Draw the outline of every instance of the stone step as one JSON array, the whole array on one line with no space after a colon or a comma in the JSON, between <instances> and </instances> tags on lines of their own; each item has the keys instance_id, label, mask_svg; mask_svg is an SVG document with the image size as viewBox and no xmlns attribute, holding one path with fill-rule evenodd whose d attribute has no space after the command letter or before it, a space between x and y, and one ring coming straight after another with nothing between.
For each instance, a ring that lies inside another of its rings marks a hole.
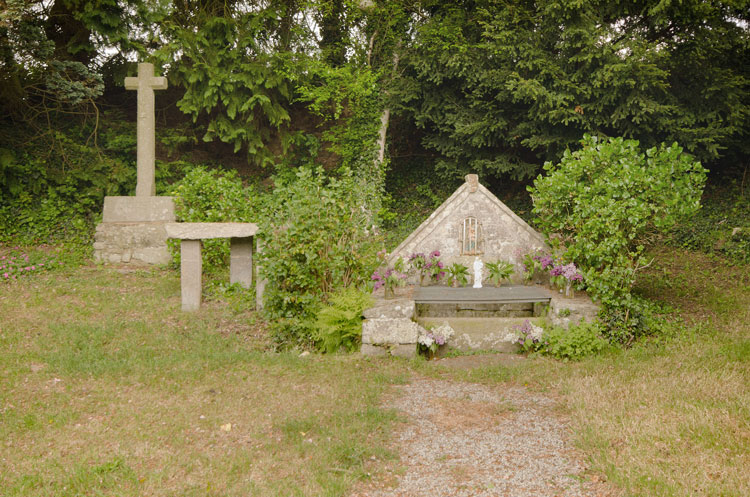
<instances>
[{"instance_id":1,"label":"stone step","mask_svg":"<svg viewBox=\"0 0 750 497\"><path fill-rule=\"evenodd\" d=\"M546 314L549 304L545 302L488 303L459 302L451 303L416 303L416 310L417 316L435 318L458 317L494 318L517 317L529 318L542 316Z\"/></svg>"},{"instance_id":2,"label":"stone step","mask_svg":"<svg viewBox=\"0 0 750 497\"><path fill-rule=\"evenodd\" d=\"M515 332L517 326L522 325L527 318L534 324L535 318L515 317L418 317L417 322L424 327L435 327L447 323L454 329L455 333L448 343L449 346L460 350L492 350L511 353L518 351L518 346L506 340L507 335Z\"/></svg>"}]
</instances>

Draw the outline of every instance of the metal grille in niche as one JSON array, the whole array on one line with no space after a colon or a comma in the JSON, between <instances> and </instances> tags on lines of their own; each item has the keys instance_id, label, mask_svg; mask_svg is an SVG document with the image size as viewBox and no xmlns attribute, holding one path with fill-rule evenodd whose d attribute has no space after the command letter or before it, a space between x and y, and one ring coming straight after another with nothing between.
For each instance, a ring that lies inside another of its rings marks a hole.
<instances>
[{"instance_id":1,"label":"metal grille in niche","mask_svg":"<svg viewBox=\"0 0 750 497\"><path fill-rule=\"evenodd\" d=\"M462 226L460 228L459 238L461 249L461 255L475 255L482 254L484 249L482 226L475 217L469 217L464 219Z\"/></svg>"}]
</instances>

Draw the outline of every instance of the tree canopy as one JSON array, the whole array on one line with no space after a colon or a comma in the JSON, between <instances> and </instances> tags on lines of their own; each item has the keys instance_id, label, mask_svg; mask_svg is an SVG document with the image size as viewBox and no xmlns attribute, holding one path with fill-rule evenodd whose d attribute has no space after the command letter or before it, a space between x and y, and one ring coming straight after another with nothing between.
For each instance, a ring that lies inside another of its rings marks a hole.
<instances>
[{"instance_id":1,"label":"tree canopy","mask_svg":"<svg viewBox=\"0 0 750 497\"><path fill-rule=\"evenodd\" d=\"M398 136L389 149L396 161L403 150L421 150L421 166L450 181L470 171L497 178L532 178L546 160L556 160L585 133L636 139L646 147L674 140L714 171L746 160L750 133L750 10L745 0L706 1L702 0L613 2L569 0L308 0L256 1L197 0L171 1L117 0L6 0L0 7L0 148L10 149L21 125L31 138L58 136L61 117L75 115L95 140L100 110L126 111L133 97L121 91L123 76L134 74L136 61L153 61L170 80L173 126L188 125L203 143L226 143L251 164L273 166L318 162L330 169L369 165L379 134L387 129L389 115L398 122Z\"/></svg>"}]
</instances>

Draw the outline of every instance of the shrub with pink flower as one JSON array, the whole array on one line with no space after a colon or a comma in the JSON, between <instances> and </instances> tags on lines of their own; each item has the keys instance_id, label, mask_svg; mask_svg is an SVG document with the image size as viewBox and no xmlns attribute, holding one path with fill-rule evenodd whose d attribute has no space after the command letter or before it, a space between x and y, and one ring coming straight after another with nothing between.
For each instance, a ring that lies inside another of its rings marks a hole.
<instances>
[{"instance_id":1,"label":"shrub with pink flower","mask_svg":"<svg viewBox=\"0 0 750 497\"><path fill-rule=\"evenodd\" d=\"M31 255L22 251L19 247L15 247L4 255L0 256L0 281L14 281L21 277L26 277L51 268L56 264L51 258L43 254L33 253Z\"/></svg>"}]
</instances>

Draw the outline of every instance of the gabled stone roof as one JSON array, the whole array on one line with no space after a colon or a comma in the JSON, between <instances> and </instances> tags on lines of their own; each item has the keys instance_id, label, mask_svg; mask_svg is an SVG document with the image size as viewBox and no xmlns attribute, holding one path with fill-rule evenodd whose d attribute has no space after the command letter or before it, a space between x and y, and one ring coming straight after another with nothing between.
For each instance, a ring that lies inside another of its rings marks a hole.
<instances>
[{"instance_id":1,"label":"gabled stone roof","mask_svg":"<svg viewBox=\"0 0 750 497\"><path fill-rule=\"evenodd\" d=\"M517 215L485 187L478 182L478 176L474 174L466 175L466 181L414 231L392 252L388 262L393 263L399 256L406 258L409 254L404 253L408 247L420 246L421 241L425 239L462 204L472 195L483 195L492 205L496 206L501 215L507 216L519 229L527 233L530 239L535 241L541 246L546 247L545 238Z\"/></svg>"}]
</instances>

